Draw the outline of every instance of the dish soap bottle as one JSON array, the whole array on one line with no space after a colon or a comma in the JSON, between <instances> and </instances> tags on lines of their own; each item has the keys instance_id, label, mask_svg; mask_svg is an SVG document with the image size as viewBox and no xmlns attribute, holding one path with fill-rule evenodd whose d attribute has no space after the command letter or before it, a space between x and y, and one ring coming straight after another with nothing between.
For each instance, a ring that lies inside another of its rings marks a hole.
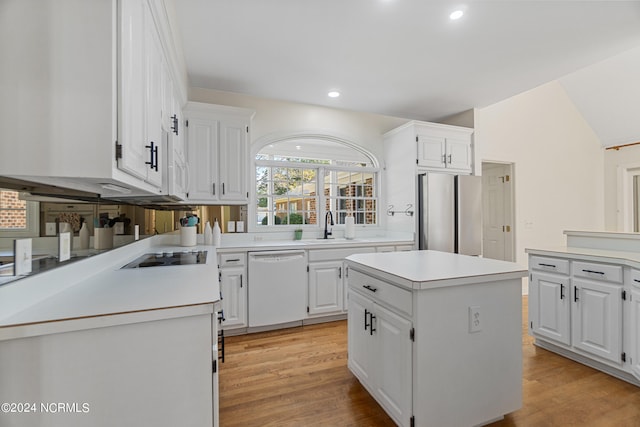
<instances>
[{"instance_id":1,"label":"dish soap bottle","mask_svg":"<svg viewBox=\"0 0 640 427\"><path fill-rule=\"evenodd\" d=\"M207 221L205 226L204 233L204 244L207 245L212 245L213 243L213 235L212 228L209 221Z\"/></svg>"},{"instance_id":2,"label":"dish soap bottle","mask_svg":"<svg viewBox=\"0 0 640 427\"><path fill-rule=\"evenodd\" d=\"M80 249L88 249L89 247L89 231L85 221L83 222L80 230L79 233Z\"/></svg>"},{"instance_id":3,"label":"dish soap bottle","mask_svg":"<svg viewBox=\"0 0 640 427\"><path fill-rule=\"evenodd\" d=\"M213 242L213 246L218 247L220 246L221 242L221 229L217 220L217 218L214 223L212 234Z\"/></svg>"}]
</instances>

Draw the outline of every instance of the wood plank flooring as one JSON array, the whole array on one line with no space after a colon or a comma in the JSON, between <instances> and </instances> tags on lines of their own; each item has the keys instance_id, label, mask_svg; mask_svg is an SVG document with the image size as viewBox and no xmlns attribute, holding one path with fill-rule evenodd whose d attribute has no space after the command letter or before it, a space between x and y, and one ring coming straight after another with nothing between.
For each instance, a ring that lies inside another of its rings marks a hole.
<instances>
[{"instance_id":1,"label":"wood plank flooring","mask_svg":"<svg viewBox=\"0 0 640 427\"><path fill-rule=\"evenodd\" d=\"M222 427L243 426L390 426L395 425L347 369L347 335L346 320L278 331L226 338L226 360L220 367L220 422ZM534 346L532 338L527 335L527 298L523 298L523 407L491 426L623 426L640 427L640 388Z\"/></svg>"}]
</instances>

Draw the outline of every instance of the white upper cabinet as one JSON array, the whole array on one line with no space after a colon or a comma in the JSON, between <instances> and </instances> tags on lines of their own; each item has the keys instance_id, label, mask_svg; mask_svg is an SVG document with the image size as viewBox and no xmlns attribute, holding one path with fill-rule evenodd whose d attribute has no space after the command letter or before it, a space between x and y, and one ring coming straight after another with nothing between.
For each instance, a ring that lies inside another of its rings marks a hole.
<instances>
[{"instance_id":1,"label":"white upper cabinet","mask_svg":"<svg viewBox=\"0 0 640 427\"><path fill-rule=\"evenodd\" d=\"M432 169L447 169L461 173L470 173L472 168L471 135L467 130L461 132L459 128L446 129L438 128L434 129L432 126L416 125L417 159L417 166Z\"/></svg>"},{"instance_id":2,"label":"white upper cabinet","mask_svg":"<svg viewBox=\"0 0 640 427\"><path fill-rule=\"evenodd\" d=\"M173 65L176 51L167 49L168 19L162 2L158 0L123 0L80 2L69 0L43 0L35 3L18 0L6 0L2 8L10 17L0 30L0 41L4 62L13 64L2 78L6 82L0 102L0 123L6 131L4 138L13 143L0 145L0 170L4 176L100 194L104 197L147 196L167 195L168 143L164 126L163 63L171 71L168 76L182 100L186 92L180 70Z\"/></svg>"},{"instance_id":3,"label":"white upper cabinet","mask_svg":"<svg viewBox=\"0 0 640 427\"><path fill-rule=\"evenodd\" d=\"M120 102L119 117L119 144L121 148L121 155L118 160L118 167L123 170L156 186L161 187L166 161L163 157L167 154L162 139L162 111L161 72L164 59L158 33L147 2L143 0L129 0L121 2L119 6L120 22L120 43L119 47L120 61L119 98Z\"/></svg>"},{"instance_id":4,"label":"white upper cabinet","mask_svg":"<svg viewBox=\"0 0 640 427\"><path fill-rule=\"evenodd\" d=\"M209 203L222 202L232 204L244 204L248 202L248 149L250 125L254 112L246 109L199 103L188 103L185 109L185 115L188 126L187 137L187 158L189 169L187 203Z\"/></svg>"}]
</instances>

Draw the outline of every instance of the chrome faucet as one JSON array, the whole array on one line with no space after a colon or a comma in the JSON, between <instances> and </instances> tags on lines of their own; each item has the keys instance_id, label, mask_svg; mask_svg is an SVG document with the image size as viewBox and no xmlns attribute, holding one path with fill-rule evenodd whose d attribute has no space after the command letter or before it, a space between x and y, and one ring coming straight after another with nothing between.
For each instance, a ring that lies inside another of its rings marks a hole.
<instances>
[{"instance_id":1,"label":"chrome faucet","mask_svg":"<svg viewBox=\"0 0 640 427\"><path fill-rule=\"evenodd\" d=\"M332 235L332 231L328 229L329 222L330 220L330 225L333 226L334 224L333 216L331 211L327 211L326 215L325 216L324 239L328 239L328 236Z\"/></svg>"}]
</instances>

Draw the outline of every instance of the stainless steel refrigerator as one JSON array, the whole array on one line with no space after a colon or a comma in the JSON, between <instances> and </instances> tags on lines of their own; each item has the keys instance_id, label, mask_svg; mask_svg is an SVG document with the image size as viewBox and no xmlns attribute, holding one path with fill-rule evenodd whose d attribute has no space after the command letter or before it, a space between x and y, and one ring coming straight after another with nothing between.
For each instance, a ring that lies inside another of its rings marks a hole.
<instances>
[{"instance_id":1,"label":"stainless steel refrigerator","mask_svg":"<svg viewBox=\"0 0 640 427\"><path fill-rule=\"evenodd\" d=\"M418 175L419 210L418 219L418 245L420 249L427 249L458 253L468 255L481 255L482 251L482 182L479 176L445 174L436 172Z\"/></svg>"}]
</instances>

